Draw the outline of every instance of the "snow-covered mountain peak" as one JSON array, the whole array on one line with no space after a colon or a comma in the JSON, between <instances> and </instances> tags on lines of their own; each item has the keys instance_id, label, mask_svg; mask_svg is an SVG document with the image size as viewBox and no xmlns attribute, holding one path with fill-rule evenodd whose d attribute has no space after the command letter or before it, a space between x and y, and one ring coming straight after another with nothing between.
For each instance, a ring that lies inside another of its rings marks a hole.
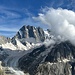
<instances>
[{"instance_id":1,"label":"snow-covered mountain peak","mask_svg":"<svg viewBox=\"0 0 75 75\"><path fill-rule=\"evenodd\" d=\"M4 37L0 37L0 44L1 42L0 49L0 58L5 64L7 66L15 68L19 68L18 67L26 73L28 73L30 75L55 75L54 73L56 73L56 75L74 75L72 74L75 73L74 71L75 61L75 46L74 46L68 41L63 41L63 38L62 37L53 35L51 31L49 29L45 31L42 28L38 27L31 26L27 25L29 26L23 26L12 39L9 39ZM71 73L72 71L73 73ZM49 71L49 74L48 73Z\"/></svg>"},{"instance_id":2,"label":"snow-covered mountain peak","mask_svg":"<svg viewBox=\"0 0 75 75\"><path fill-rule=\"evenodd\" d=\"M19 39L22 43L25 41L27 41L31 43L35 43L33 42L36 41L35 42L43 41L42 42L45 40L45 36L44 31L42 28L38 27L36 27L28 25L29 26L24 26L21 28L20 29L17 33L12 39L17 39L15 38ZM30 41L28 40L31 40L32 38L34 41ZM23 41L23 39L24 39L24 40Z\"/></svg>"}]
</instances>

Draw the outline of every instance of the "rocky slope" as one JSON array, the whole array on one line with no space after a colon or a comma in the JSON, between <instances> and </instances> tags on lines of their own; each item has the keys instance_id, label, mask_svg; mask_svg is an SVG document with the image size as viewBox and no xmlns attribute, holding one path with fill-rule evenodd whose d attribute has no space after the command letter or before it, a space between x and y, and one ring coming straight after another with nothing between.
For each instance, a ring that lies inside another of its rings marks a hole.
<instances>
[{"instance_id":1,"label":"rocky slope","mask_svg":"<svg viewBox=\"0 0 75 75\"><path fill-rule=\"evenodd\" d=\"M45 62L47 63L40 64L37 70L37 73L34 75L72 75L71 70L71 65L69 63L59 62L50 64L52 63L48 62Z\"/></svg>"},{"instance_id":2,"label":"rocky slope","mask_svg":"<svg viewBox=\"0 0 75 75\"><path fill-rule=\"evenodd\" d=\"M53 46L51 46L51 45L47 47L44 45L42 45L42 46L35 49L30 53L29 53L21 58L20 57L19 63L19 67L26 72L29 72L30 74L31 75L36 75L34 74L39 75L74 75L75 70L74 69L75 63L74 65L75 61L75 46L74 46L68 42L61 42L63 43L56 44ZM50 64L48 64L49 61Z\"/></svg>"}]
</instances>

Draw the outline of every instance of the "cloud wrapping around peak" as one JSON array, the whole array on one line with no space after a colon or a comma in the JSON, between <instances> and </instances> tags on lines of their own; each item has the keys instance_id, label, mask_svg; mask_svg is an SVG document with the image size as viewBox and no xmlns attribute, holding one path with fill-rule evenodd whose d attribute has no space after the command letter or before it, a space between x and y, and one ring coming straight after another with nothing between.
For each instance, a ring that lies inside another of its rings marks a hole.
<instances>
[{"instance_id":1,"label":"cloud wrapping around peak","mask_svg":"<svg viewBox=\"0 0 75 75\"><path fill-rule=\"evenodd\" d=\"M39 13L39 16L33 19L36 19L47 25L51 27L51 31L57 36L59 35L65 39L70 41L71 43L75 45L75 12L74 12L70 10L59 8L58 9L48 8L46 10L46 7L43 13Z\"/></svg>"}]
</instances>

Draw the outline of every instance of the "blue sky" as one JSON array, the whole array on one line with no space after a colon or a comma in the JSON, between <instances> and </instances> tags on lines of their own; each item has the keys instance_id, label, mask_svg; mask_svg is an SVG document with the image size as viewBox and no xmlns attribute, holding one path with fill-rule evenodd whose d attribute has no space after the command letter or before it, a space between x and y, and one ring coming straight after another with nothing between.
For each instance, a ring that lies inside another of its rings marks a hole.
<instances>
[{"instance_id":1,"label":"blue sky","mask_svg":"<svg viewBox=\"0 0 75 75\"><path fill-rule=\"evenodd\" d=\"M44 29L48 27L47 26L42 24L41 23L36 21L32 19L32 17L37 16L38 16L38 12L39 14L43 8L47 7L56 8L54 9L60 8L67 9L75 11L75 0L0 0L0 35L2 35L10 37L14 36L19 29L24 25L28 25L39 26L43 27Z\"/></svg>"}]
</instances>

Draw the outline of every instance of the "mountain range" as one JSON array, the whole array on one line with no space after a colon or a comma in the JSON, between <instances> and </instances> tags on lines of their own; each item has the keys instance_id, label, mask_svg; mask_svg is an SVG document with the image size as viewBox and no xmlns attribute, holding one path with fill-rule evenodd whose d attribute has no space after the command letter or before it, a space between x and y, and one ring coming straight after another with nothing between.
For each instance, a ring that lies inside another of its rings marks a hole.
<instances>
[{"instance_id":1,"label":"mountain range","mask_svg":"<svg viewBox=\"0 0 75 75\"><path fill-rule=\"evenodd\" d=\"M71 41L60 41L62 40L58 38L54 35L52 33L50 30L51 29L43 30L42 28L38 27L36 27L28 25L24 25L23 27L19 29L19 30L12 38L8 38L3 36L0 36L0 61L2 61L3 65L1 66L5 67L9 67L9 70L7 71L10 71L8 74L6 70L5 69L6 73L7 74L16 75L75 75L75 47L74 45L69 42ZM12 73L11 72L10 66L11 67L13 68ZM14 72L15 69L17 73L18 72L17 74L15 73ZM22 71L23 73L19 72ZM16 68L18 69L17 71Z\"/></svg>"}]
</instances>

